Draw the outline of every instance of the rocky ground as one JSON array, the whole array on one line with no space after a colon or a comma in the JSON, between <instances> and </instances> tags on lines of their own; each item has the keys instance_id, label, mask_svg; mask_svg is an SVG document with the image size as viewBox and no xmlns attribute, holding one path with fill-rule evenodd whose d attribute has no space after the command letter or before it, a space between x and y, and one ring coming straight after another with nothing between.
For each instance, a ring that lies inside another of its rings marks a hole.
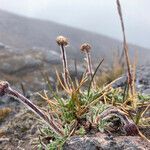
<instances>
[{"instance_id":1,"label":"rocky ground","mask_svg":"<svg viewBox=\"0 0 150 150\"><path fill-rule=\"evenodd\" d=\"M60 64L60 54L55 51L35 48L21 52L16 50L12 50L10 47L0 44L0 80L6 80L16 89L32 100L38 105L42 105L40 104L44 102L37 96L36 92L47 88L46 83L44 79L43 74L48 74L50 81L53 86L56 78L55 74L55 70L61 71L62 68ZM29 111L21 104L17 101L12 98L3 97L5 98L0 99L0 150L5 150L12 149L10 150L19 149L24 149L28 150L33 148L31 140L37 138L39 133L38 128L40 123L37 117ZM69 67L71 71L72 75L75 75L74 62L70 61ZM82 68L78 67L78 73L82 72Z\"/></svg>"},{"instance_id":2,"label":"rocky ground","mask_svg":"<svg viewBox=\"0 0 150 150\"><path fill-rule=\"evenodd\" d=\"M15 56L13 52L8 48L0 48L0 73L1 79L8 80L11 84L15 85L15 88L22 90L26 96L29 96L31 100L35 103L40 106L44 104L42 100L33 92L41 90L45 88L45 82L42 77L42 72L48 72L51 76L50 80L53 82L55 81L54 74L54 65L61 69L60 64L59 54L55 52L51 51L52 52L43 53L42 50L32 49L34 50L29 50L23 53L16 52ZM0 108L4 111L0 113L0 150L25 150L36 149L38 148L33 144L37 142L40 133L38 129L42 124L36 116L17 101L11 98L12 99L5 97L2 99L0 99ZM120 136L118 137L109 136L104 134L99 133L91 137L73 137L69 140L68 140L64 146L64 150L77 150L75 149L84 150L96 150L100 149L109 150L121 150L130 149L135 150L139 149L144 150L142 149L148 150L150 147L149 143L148 143L139 137ZM142 66L138 68L137 73L137 89L144 94L150 94L150 67L148 64ZM150 133L149 127L146 131L147 137L149 137ZM79 67L79 72L82 72L82 68ZM74 70L74 66L70 66L71 69ZM6 113L6 116L1 115L2 113Z\"/></svg>"},{"instance_id":3,"label":"rocky ground","mask_svg":"<svg viewBox=\"0 0 150 150\"><path fill-rule=\"evenodd\" d=\"M4 48L6 49L0 49L0 72L1 80L6 80L13 84L16 87L20 89L21 84L23 84L24 88L32 91L37 91L43 89L44 80L42 80L42 72L51 72L51 76L53 77L54 67L54 65L57 66L57 64L60 64L60 54L56 52L52 51L47 52L45 49L43 53L43 50L41 49L33 49L21 52L17 51L15 51L9 48ZM30 84L32 81L32 85Z\"/></svg>"},{"instance_id":4,"label":"rocky ground","mask_svg":"<svg viewBox=\"0 0 150 150\"><path fill-rule=\"evenodd\" d=\"M62 71L62 67L60 64L61 60L60 57L60 53L56 52L57 51L48 50L40 48L35 48L28 50L24 51L12 50L11 48L7 47L0 47L0 74L1 80L6 80L8 81L18 89L22 90L22 85L24 88L24 90L30 91L34 92L39 91L45 88L45 83L43 75L45 73L47 73L50 78L51 82L53 83L55 78L55 74L56 68L58 71ZM69 67L70 71L74 74L75 72L75 68L74 61L76 60L70 60L69 63ZM80 62L78 60L77 65L78 73L79 73L84 70L79 66Z\"/></svg>"},{"instance_id":5,"label":"rocky ground","mask_svg":"<svg viewBox=\"0 0 150 150\"><path fill-rule=\"evenodd\" d=\"M133 136L120 136L116 137L105 135L107 134L98 133L97 134L91 137L71 137L65 144L63 148L65 149L63 150L128 150L148 150L150 147L150 143L148 143L140 138L141 137Z\"/></svg>"}]
</instances>

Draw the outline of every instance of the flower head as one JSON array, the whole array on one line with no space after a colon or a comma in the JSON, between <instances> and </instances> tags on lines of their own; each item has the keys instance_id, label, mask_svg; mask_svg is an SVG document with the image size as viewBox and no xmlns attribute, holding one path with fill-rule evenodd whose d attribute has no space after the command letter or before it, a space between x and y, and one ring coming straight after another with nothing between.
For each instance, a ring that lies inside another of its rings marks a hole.
<instances>
[{"instance_id":1,"label":"flower head","mask_svg":"<svg viewBox=\"0 0 150 150\"><path fill-rule=\"evenodd\" d=\"M6 90L9 86L9 83L5 81L0 81L0 96L4 96L5 94L5 88Z\"/></svg>"},{"instance_id":2,"label":"flower head","mask_svg":"<svg viewBox=\"0 0 150 150\"><path fill-rule=\"evenodd\" d=\"M68 44L68 39L66 37L62 36L58 36L56 39L56 41L59 46L62 45L63 46L67 46Z\"/></svg>"},{"instance_id":3,"label":"flower head","mask_svg":"<svg viewBox=\"0 0 150 150\"><path fill-rule=\"evenodd\" d=\"M87 43L85 43L81 45L80 50L83 52L85 52L89 53L91 49L91 45Z\"/></svg>"},{"instance_id":4,"label":"flower head","mask_svg":"<svg viewBox=\"0 0 150 150\"><path fill-rule=\"evenodd\" d=\"M125 124L123 128L124 128L125 131L127 136L130 136L128 135L133 136L138 135L139 131L137 127L134 123L128 123L130 124Z\"/></svg>"}]
</instances>

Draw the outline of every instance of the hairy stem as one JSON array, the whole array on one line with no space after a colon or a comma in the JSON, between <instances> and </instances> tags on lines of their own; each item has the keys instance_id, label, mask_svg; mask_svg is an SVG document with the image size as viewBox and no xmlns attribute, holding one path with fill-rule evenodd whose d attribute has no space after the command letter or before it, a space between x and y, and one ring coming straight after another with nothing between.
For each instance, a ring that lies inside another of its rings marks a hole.
<instances>
[{"instance_id":1,"label":"hairy stem","mask_svg":"<svg viewBox=\"0 0 150 150\"><path fill-rule=\"evenodd\" d=\"M63 67L64 77L64 81L68 86L68 65L67 60L66 53L65 49L63 45L60 45L60 48L62 57Z\"/></svg>"},{"instance_id":2,"label":"hairy stem","mask_svg":"<svg viewBox=\"0 0 150 150\"><path fill-rule=\"evenodd\" d=\"M91 56L89 52L86 52L87 61L88 73L90 76L90 81L91 79L92 81L92 87L95 87L96 84L94 78L93 81L92 79L93 75L93 70L92 65Z\"/></svg>"},{"instance_id":3,"label":"hairy stem","mask_svg":"<svg viewBox=\"0 0 150 150\"><path fill-rule=\"evenodd\" d=\"M21 94L15 90L11 88L7 82L0 82L0 96L7 95L11 97L13 97L17 99L26 106L30 109L41 118L45 121L54 132L58 135L62 136L64 135L63 131L59 129L53 121L54 120L49 119L49 117L43 112L34 104L28 99Z\"/></svg>"}]
</instances>

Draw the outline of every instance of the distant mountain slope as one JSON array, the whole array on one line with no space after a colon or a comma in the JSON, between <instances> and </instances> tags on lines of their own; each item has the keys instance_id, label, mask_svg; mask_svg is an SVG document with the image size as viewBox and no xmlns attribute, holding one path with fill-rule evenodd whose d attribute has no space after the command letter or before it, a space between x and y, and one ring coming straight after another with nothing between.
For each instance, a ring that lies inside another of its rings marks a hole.
<instances>
[{"instance_id":1,"label":"distant mountain slope","mask_svg":"<svg viewBox=\"0 0 150 150\"><path fill-rule=\"evenodd\" d=\"M63 35L67 36L70 40L70 47L68 51L71 54L69 55L74 54L73 56L79 56L79 47L81 43L85 42L89 42L93 46L94 56L96 56L96 58L103 57L110 59L111 56L112 58L113 51L117 50L119 48L121 51L121 43L117 40L98 34L93 33L70 27L52 22L29 18L20 16L6 12L2 10L0 10L0 42L1 42L14 48L22 50L31 48L36 47L41 47L46 49L50 49L58 51L59 50L57 44L56 46L55 40L58 35ZM134 50L138 50L138 55L140 56L140 60L141 62L148 61L150 58L150 50L137 46L130 45L130 52L132 57L134 54Z\"/></svg>"}]
</instances>

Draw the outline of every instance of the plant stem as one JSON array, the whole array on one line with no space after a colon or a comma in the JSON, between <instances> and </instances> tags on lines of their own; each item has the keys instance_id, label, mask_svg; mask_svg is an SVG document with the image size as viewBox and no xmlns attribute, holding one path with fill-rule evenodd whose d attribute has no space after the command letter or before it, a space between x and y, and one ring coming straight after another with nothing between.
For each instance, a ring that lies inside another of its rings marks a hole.
<instances>
[{"instance_id":1,"label":"plant stem","mask_svg":"<svg viewBox=\"0 0 150 150\"><path fill-rule=\"evenodd\" d=\"M7 82L3 82L3 83L2 85L0 81L0 89L3 89L1 90L0 91L0 96L7 95L11 97L13 97L17 99L22 103L28 107L30 109L41 118L45 121L54 132L58 135L62 136L64 135L63 131L58 128L53 121L54 120L50 120L48 116L43 112L34 104L28 99L21 94L15 90L11 88Z\"/></svg>"},{"instance_id":2,"label":"plant stem","mask_svg":"<svg viewBox=\"0 0 150 150\"><path fill-rule=\"evenodd\" d=\"M92 79L92 67L90 53L88 52L86 52L87 62L88 66L87 64L88 68L88 72L90 75Z\"/></svg>"},{"instance_id":3,"label":"plant stem","mask_svg":"<svg viewBox=\"0 0 150 150\"><path fill-rule=\"evenodd\" d=\"M63 67L64 77L64 81L68 86L68 65L67 60L65 47L62 45L60 45L60 48L62 57Z\"/></svg>"},{"instance_id":4,"label":"plant stem","mask_svg":"<svg viewBox=\"0 0 150 150\"><path fill-rule=\"evenodd\" d=\"M132 77L130 65L130 61L128 47L126 40L125 30L123 18L121 7L120 2L119 0L116 0L118 9L118 13L120 18L121 25L123 36L123 45L126 61L128 73L128 83L130 86L132 96L133 94L133 88L132 81L133 83L132 78Z\"/></svg>"},{"instance_id":5,"label":"plant stem","mask_svg":"<svg viewBox=\"0 0 150 150\"><path fill-rule=\"evenodd\" d=\"M86 52L87 61L88 73L90 76L90 80L92 80L92 85L93 89L96 85L94 78L92 79L93 75L93 71L91 57L90 52Z\"/></svg>"},{"instance_id":6,"label":"plant stem","mask_svg":"<svg viewBox=\"0 0 150 150\"><path fill-rule=\"evenodd\" d=\"M88 89L88 96L89 96L91 88L92 83L97 72L102 63L103 63L104 59L102 59L98 65L93 75L92 75L90 83Z\"/></svg>"}]
</instances>

